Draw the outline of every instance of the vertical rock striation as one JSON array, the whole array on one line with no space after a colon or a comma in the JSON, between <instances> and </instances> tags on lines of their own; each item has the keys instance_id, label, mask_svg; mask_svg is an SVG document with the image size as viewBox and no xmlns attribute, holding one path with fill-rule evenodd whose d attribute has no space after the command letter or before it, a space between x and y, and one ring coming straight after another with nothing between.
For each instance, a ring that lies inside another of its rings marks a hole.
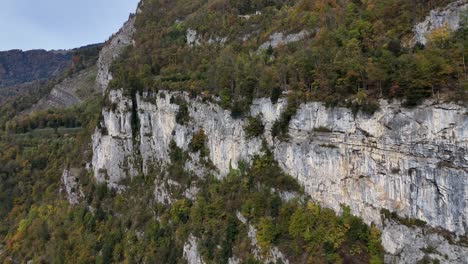
<instances>
[{"instance_id":1,"label":"vertical rock striation","mask_svg":"<svg viewBox=\"0 0 468 264\"><path fill-rule=\"evenodd\" d=\"M251 115L261 114L266 127L264 137L282 168L288 173L299 180L311 197L328 207L340 212L341 204L345 204L369 223L373 222L383 228L380 211L384 208L401 216L423 220L430 226L441 228L460 235L466 235L468 208L467 204L468 190L468 117L466 108L453 104L433 104L429 102L413 109L405 109L398 103L381 102L381 109L373 115L357 114L346 108L327 108L321 103L308 103L301 106L289 126L290 140L283 142L272 138L270 132L272 125L285 107L285 101L273 105L269 99L256 99L251 108ZM165 92L137 95L134 107L132 100L123 96L122 91L111 91L109 99L113 107L103 110L103 122L93 137L93 166L96 179L117 188L122 179L136 175L141 170L144 174L153 163L169 163L169 144L173 139L180 148L187 150L193 134L202 128L208 139L209 158L217 169L219 177L223 177L242 160L249 161L252 156L261 152L261 138L246 140L243 119L233 119L229 111L223 109L217 104L189 98L186 94ZM190 121L184 125L177 124L176 117L179 107L170 99L177 96L183 97L189 104ZM133 133L131 124L132 112L138 115L139 128Z\"/></svg>"}]
</instances>

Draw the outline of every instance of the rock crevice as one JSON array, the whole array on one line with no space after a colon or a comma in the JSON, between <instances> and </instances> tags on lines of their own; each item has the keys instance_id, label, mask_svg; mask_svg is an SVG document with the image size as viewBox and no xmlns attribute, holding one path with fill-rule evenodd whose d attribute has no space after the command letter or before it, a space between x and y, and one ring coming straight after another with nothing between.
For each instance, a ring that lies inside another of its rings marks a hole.
<instances>
[{"instance_id":1,"label":"rock crevice","mask_svg":"<svg viewBox=\"0 0 468 264\"><path fill-rule=\"evenodd\" d=\"M263 136L281 167L300 182L311 197L322 204L339 212L342 204L348 205L354 214L361 216L368 223L374 222L383 229L380 209L386 209L401 216L425 221L429 226L441 228L460 235L466 235L468 208L467 204L468 190L468 156L466 151L468 144L468 118L465 107L452 104L435 104L428 102L413 109L405 109L398 103L381 102L381 109L372 115L359 113L355 116L349 108L328 108L318 102L302 104L289 125L290 139L286 142L271 138L271 127L287 104L283 99L273 105L269 99L256 99L251 107L251 116L261 115L266 128ZM103 110L102 129L97 129L93 137L93 169L98 181L106 182L113 187L117 187L122 179L136 175L139 167L135 165L137 160L142 163L143 173L155 162L163 164L169 162L169 143L174 140L179 147L186 151L194 133L202 128L207 137L206 147L209 151L209 158L218 171L218 176L223 177L242 160L250 161L253 155L261 153L262 138L246 139L244 129L245 119L232 119L230 112L213 103L208 103L198 98L192 99L185 93L162 91L154 95L147 94L137 95L135 102L122 95L122 91L117 90L110 93L110 101L117 107ZM184 98L188 103L189 123L182 125L175 121L180 107L170 101L175 96ZM132 103L136 104L140 128L133 134L131 124ZM326 132L317 132L320 127L333 128ZM139 144L133 144L135 136Z\"/></svg>"}]
</instances>

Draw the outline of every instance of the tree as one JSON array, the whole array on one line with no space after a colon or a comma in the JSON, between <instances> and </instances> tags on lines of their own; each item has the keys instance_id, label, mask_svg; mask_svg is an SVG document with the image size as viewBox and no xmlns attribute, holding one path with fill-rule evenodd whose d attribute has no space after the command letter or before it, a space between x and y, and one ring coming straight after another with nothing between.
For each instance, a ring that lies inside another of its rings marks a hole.
<instances>
[{"instance_id":1,"label":"tree","mask_svg":"<svg viewBox=\"0 0 468 264\"><path fill-rule=\"evenodd\" d=\"M378 89L380 97L384 96L383 95L382 82L386 79L386 75L385 71L381 68L379 64L375 63L373 59L372 58L368 58L365 70L369 81L372 84L377 84Z\"/></svg>"},{"instance_id":2,"label":"tree","mask_svg":"<svg viewBox=\"0 0 468 264\"><path fill-rule=\"evenodd\" d=\"M265 217L261 218L259 223L257 235L257 239L260 246L265 252L269 249L275 240L278 234L278 231L271 217Z\"/></svg>"}]
</instances>

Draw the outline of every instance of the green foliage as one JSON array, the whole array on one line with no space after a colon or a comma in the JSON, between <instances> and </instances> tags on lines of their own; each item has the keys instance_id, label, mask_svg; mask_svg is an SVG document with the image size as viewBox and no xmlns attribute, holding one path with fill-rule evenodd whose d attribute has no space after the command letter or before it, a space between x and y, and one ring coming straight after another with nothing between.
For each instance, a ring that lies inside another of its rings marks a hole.
<instances>
[{"instance_id":1,"label":"green foliage","mask_svg":"<svg viewBox=\"0 0 468 264\"><path fill-rule=\"evenodd\" d=\"M2 222L6 228L0 234L0 242L5 243L4 254L0 258L10 256L14 258L48 262L108 263L113 262L152 262L179 263L182 259L182 247L191 233L200 239L199 249L204 259L211 263L225 263L234 255L243 257L247 263L257 263L249 253L248 227L237 219L237 212L242 213L257 230L258 243L265 250L272 246L278 246L294 264L301 258L304 252L315 259L325 261L338 261L347 254L352 254L366 260L380 260L383 255L380 244L380 233L364 225L361 220L347 213L337 217L330 209L324 209L310 202L305 205L299 200L307 201L297 181L283 173L269 149L264 149L265 155L254 157L251 167L242 163L223 180L208 176L196 180L183 169L188 156L174 141L170 143L170 155L171 163L168 168L154 169L146 176L138 176L123 182L127 187L118 194L103 184L95 184L90 175L83 172L79 179L87 198L73 208L58 193L62 163L68 157L75 157L76 140L82 137L77 135L63 142L66 138L37 138L38 142L44 141L32 152L25 151L14 144L22 142L0 141L4 150L1 155L0 170L0 175L12 175L6 178L17 182L0 181L2 200ZM155 179L163 179L166 175L179 184L181 189L187 189L192 184L196 184L201 190L193 202L178 195L171 206L162 206L155 201L154 190ZM193 141L192 148L200 150L207 137L200 131ZM279 194L284 191L295 193L301 198L283 202ZM37 180L27 182L29 175L42 175ZM24 163L28 160L34 160L34 166ZM86 134L88 141L92 125ZM355 244L353 253L348 249ZM316 254L317 250L325 254Z\"/></svg>"},{"instance_id":2,"label":"green foliage","mask_svg":"<svg viewBox=\"0 0 468 264\"><path fill-rule=\"evenodd\" d=\"M246 135L247 138L250 139L263 135L265 127L262 120L261 116L257 116L255 117L250 117L247 119L247 123L245 127L244 128Z\"/></svg>"},{"instance_id":3,"label":"green foliage","mask_svg":"<svg viewBox=\"0 0 468 264\"><path fill-rule=\"evenodd\" d=\"M11 120L6 122L5 126L5 130L10 133L26 133L38 129L52 128L56 129L60 127L71 128L76 128L81 127L82 123L86 122L86 114L79 111L82 109L76 108L63 110L53 109L43 112L35 112L28 115L25 115L14 118Z\"/></svg>"},{"instance_id":4,"label":"green foliage","mask_svg":"<svg viewBox=\"0 0 468 264\"><path fill-rule=\"evenodd\" d=\"M333 132L330 128L323 126L318 126L320 127L316 127L312 130L315 132L322 133L329 133Z\"/></svg>"},{"instance_id":5,"label":"green foliage","mask_svg":"<svg viewBox=\"0 0 468 264\"><path fill-rule=\"evenodd\" d=\"M189 150L192 152L200 152L201 157L209 156L208 155L208 149L206 146L207 140L208 140L203 129L201 129L194 133L191 141L189 145Z\"/></svg>"},{"instance_id":6,"label":"green foliage","mask_svg":"<svg viewBox=\"0 0 468 264\"><path fill-rule=\"evenodd\" d=\"M283 93L296 93L304 100L323 100L335 105L352 107L354 111L375 112L378 107L378 98L396 98L404 100L407 106L416 105L426 98L436 96L466 99L466 74L464 67L466 36L464 23L456 33L443 28L429 37L429 43L424 47L407 48L414 24L424 18L431 9L447 4L446 0L432 1L430 5L423 1L406 1L402 0L355 2L351 1L272 1L189 1L184 0L172 1L148 0L136 18L135 45L125 52L121 59L113 67L113 87L142 90L184 90L198 94L219 96L221 106L231 110L234 118L247 115L253 97L270 97L275 104ZM302 41L258 51L259 46L267 41L274 32L295 33L303 30L320 33L311 34ZM197 32L201 45L193 47L187 44L185 38L188 25ZM226 38L225 43L218 43L215 38ZM359 102L351 104L346 103L357 97ZM249 14L249 20L238 15ZM182 22L177 20L181 17L187 18Z\"/></svg>"},{"instance_id":7,"label":"green foliage","mask_svg":"<svg viewBox=\"0 0 468 264\"><path fill-rule=\"evenodd\" d=\"M272 218L268 217L264 217L260 219L258 226L257 239L260 246L266 253L270 248L274 242L278 235L278 230L274 223Z\"/></svg>"},{"instance_id":8,"label":"green foliage","mask_svg":"<svg viewBox=\"0 0 468 264\"><path fill-rule=\"evenodd\" d=\"M381 215L387 219L391 219L400 223L406 226L411 227L415 226L418 227L425 227L427 223L424 221L423 220L406 217L401 217L395 212L390 212L389 210L385 209L381 209Z\"/></svg>"},{"instance_id":9,"label":"green foliage","mask_svg":"<svg viewBox=\"0 0 468 264\"><path fill-rule=\"evenodd\" d=\"M425 253L428 254L434 254L438 253L437 249L432 246L427 246L429 247L421 248L420 250Z\"/></svg>"},{"instance_id":10,"label":"green foliage","mask_svg":"<svg viewBox=\"0 0 468 264\"><path fill-rule=\"evenodd\" d=\"M289 124L294 115L296 114L298 109L299 103L298 99L294 96L290 96L288 99L288 103L285 110L281 113L280 117L275 122L272 127L272 136L275 138L279 138L280 140L284 140L288 138L290 136L288 135L289 129Z\"/></svg>"},{"instance_id":11,"label":"green foliage","mask_svg":"<svg viewBox=\"0 0 468 264\"><path fill-rule=\"evenodd\" d=\"M176 115L176 122L179 124L184 125L188 123L190 119L189 111L188 108L188 104L185 99L184 99L181 97L177 97L175 98L171 98L171 103L174 103L178 105L179 107L178 111Z\"/></svg>"}]
</instances>

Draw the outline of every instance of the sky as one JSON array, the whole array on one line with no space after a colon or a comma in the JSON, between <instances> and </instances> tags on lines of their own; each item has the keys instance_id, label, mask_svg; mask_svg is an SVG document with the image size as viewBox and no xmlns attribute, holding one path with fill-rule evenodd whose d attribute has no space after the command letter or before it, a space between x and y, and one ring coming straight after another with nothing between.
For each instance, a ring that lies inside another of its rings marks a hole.
<instances>
[{"instance_id":1,"label":"sky","mask_svg":"<svg viewBox=\"0 0 468 264\"><path fill-rule=\"evenodd\" d=\"M128 18L129 14L135 12L139 0L0 0L0 51L15 49L29 50L34 49L44 49L48 50L69 49L106 41L113 33L117 32L122 25Z\"/></svg>"}]
</instances>

